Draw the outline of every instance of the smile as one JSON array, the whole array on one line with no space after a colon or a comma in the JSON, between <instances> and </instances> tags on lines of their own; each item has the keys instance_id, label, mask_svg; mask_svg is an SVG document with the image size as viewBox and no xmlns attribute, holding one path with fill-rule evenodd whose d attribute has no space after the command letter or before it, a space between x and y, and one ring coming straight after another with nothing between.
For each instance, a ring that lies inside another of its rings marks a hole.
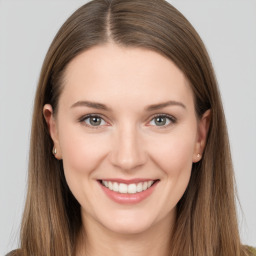
<instances>
[{"instance_id":1,"label":"smile","mask_svg":"<svg viewBox=\"0 0 256 256\"><path fill-rule=\"evenodd\" d=\"M119 204L135 204L139 203L149 197L153 192L160 181L159 179L155 180L145 179L121 180L123 179L113 179L111 180L98 180L98 183L105 194L108 197L115 202Z\"/></svg>"},{"instance_id":2,"label":"smile","mask_svg":"<svg viewBox=\"0 0 256 256\"><path fill-rule=\"evenodd\" d=\"M107 181L103 180L102 179L101 184L110 190L113 191L123 194L132 194L139 193L148 189L153 185L155 181L153 180L141 182L128 184L115 182Z\"/></svg>"}]
</instances>

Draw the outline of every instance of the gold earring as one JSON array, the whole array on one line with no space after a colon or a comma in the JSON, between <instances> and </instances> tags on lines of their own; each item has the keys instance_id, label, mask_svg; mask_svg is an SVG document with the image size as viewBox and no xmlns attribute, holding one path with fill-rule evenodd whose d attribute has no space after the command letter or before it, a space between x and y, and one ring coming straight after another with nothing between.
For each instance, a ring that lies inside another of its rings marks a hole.
<instances>
[{"instance_id":1,"label":"gold earring","mask_svg":"<svg viewBox=\"0 0 256 256\"><path fill-rule=\"evenodd\" d=\"M57 153L57 149L55 148L54 147L52 152L55 156Z\"/></svg>"}]
</instances>

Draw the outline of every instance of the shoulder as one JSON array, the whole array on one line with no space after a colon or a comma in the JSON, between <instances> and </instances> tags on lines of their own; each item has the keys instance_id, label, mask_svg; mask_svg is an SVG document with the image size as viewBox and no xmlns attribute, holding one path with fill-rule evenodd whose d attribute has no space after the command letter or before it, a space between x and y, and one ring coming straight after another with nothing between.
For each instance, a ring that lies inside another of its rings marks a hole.
<instances>
[{"instance_id":1,"label":"shoulder","mask_svg":"<svg viewBox=\"0 0 256 256\"><path fill-rule=\"evenodd\" d=\"M20 250L14 250L5 255L6 256L20 256L21 254L20 255Z\"/></svg>"},{"instance_id":2,"label":"shoulder","mask_svg":"<svg viewBox=\"0 0 256 256\"><path fill-rule=\"evenodd\" d=\"M256 248L250 246L246 246L248 252L252 254L249 254L252 256L256 256Z\"/></svg>"}]
</instances>

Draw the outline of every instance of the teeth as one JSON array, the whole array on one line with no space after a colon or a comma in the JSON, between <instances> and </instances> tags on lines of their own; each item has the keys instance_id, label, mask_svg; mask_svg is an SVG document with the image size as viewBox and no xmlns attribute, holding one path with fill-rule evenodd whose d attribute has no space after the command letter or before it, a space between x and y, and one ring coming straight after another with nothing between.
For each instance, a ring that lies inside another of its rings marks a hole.
<instances>
[{"instance_id":1,"label":"teeth","mask_svg":"<svg viewBox=\"0 0 256 256\"><path fill-rule=\"evenodd\" d=\"M144 182L143 185L143 191L147 189L148 185L147 187L147 182Z\"/></svg>"},{"instance_id":2,"label":"teeth","mask_svg":"<svg viewBox=\"0 0 256 256\"><path fill-rule=\"evenodd\" d=\"M121 183L119 184L119 188L118 192L123 193L127 193L128 189L128 186L125 184Z\"/></svg>"},{"instance_id":3,"label":"teeth","mask_svg":"<svg viewBox=\"0 0 256 256\"><path fill-rule=\"evenodd\" d=\"M148 188L149 187L153 184L153 181L148 181L147 184Z\"/></svg>"},{"instance_id":4,"label":"teeth","mask_svg":"<svg viewBox=\"0 0 256 256\"><path fill-rule=\"evenodd\" d=\"M142 183L138 183L137 186L136 190L138 191L136 192L141 192L143 190L142 185Z\"/></svg>"},{"instance_id":5,"label":"teeth","mask_svg":"<svg viewBox=\"0 0 256 256\"><path fill-rule=\"evenodd\" d=\"M148 181L137 183L135 185L135 183L127 185L128 184L114 182L108 181L104 181L103 179L102 183L103 185L113 191L125 194L129 193L130 194L141 192L151 187L154 182L155 181Z\"/></svg>"},{"instance_id":6,"label":"teeth","mask_svg":"<svg viewBox=\"0 0 256 256\"><path fill-rule=\"evenodd\" d=\"M118 191L119 187L118 189L118 184L119 183L115 182L113 184L113 191L119 192Z\"/></svg>"},{"instance_id":7,"label":"teeth","mask_svg":"<svg viewBox=\"0 0 256 256\"><path fill-rule=\"evenodd\" d=\"M106 181L102 181L105 187L108 187L108 182Z\"/></svg>"},{"instance_id":8,"label":"teeth","mask_svg":"<svg viewBox=\"0 0 256 256\"><path fill-rule=\"evenodd\" d=\"M128 193L133 194L137 192L136 189L136 184L129 184L128 187Z\"/></svg>"}]
</instances>

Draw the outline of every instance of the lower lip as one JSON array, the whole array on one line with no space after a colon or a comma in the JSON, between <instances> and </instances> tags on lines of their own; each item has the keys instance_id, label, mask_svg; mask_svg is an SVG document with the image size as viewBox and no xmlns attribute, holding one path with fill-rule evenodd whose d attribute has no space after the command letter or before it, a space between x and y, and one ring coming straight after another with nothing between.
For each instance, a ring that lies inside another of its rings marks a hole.
<instances>
[{"instance_id":1,"label":"lower lip","mask_svg":"<svg viewBox=\"0 0 256 256\"><path fill-rule=\"evenodd\" d=\"M113 191L107 188L104 185L103 186L99 180L99 183L101 187L108 197L114 201L120 204L135 204L140 202L149 197L153 192L155 188L159 181L156 181L151 187L144 191L132 194L126 193L128 194L124 194Z\"/></svg>"}]
</instances>

